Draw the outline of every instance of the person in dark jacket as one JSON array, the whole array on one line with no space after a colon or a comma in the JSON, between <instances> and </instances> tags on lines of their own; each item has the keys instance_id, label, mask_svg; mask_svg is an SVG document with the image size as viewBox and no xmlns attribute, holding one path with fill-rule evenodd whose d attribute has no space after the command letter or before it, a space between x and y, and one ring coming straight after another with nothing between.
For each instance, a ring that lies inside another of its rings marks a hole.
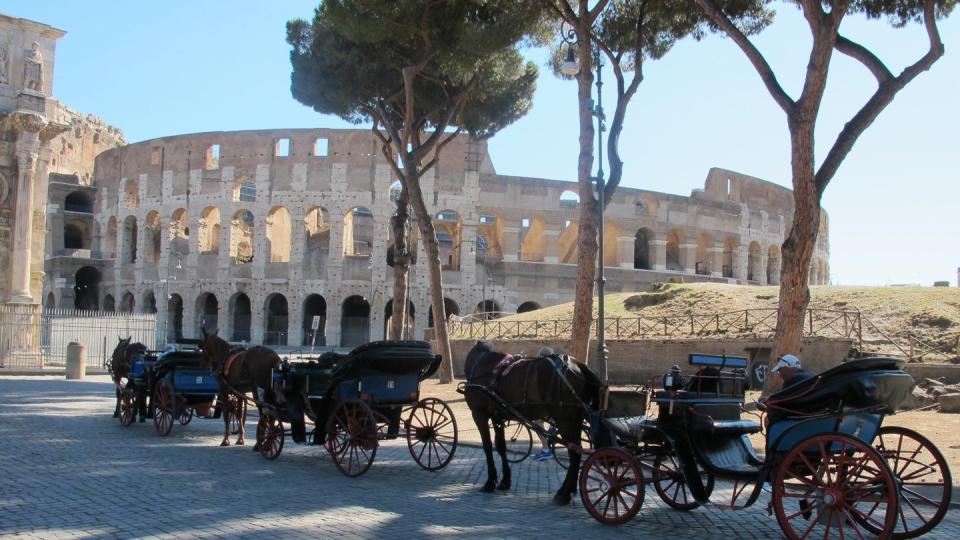
<instances>
[{"instance_id":1,"label":"person in dark jacket","mask_svg":"<svg viewBox=\"0 0 960 540\"><path fill-rule=\"evenodd\" d=\"M813 372L802 368L800 359L796 356L791 354L784 354L778 360L771 369L771 372L778 374L781 379L783 388L787 388L815 376Z\"/></svg>"}]
</instances>

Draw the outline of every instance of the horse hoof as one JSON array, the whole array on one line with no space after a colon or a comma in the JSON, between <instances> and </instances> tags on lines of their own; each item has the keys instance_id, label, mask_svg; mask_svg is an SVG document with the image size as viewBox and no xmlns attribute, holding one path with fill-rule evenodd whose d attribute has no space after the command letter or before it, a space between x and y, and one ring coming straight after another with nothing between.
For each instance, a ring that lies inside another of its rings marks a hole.
<instances>
[{"instance_id":1,"label":"horse hoof","mask_svg":"<svg viewBox=\"0 0 960 540\"><path fill-rule=\"evenodd\" d=\"M570 504L571 499L570 495L558 493L552 498L555 505L565 506Z\"/></svg>"},{"instance_id":2,"label":"horse hoof","mask_svg":"<svg viewBox=\"0 0 960 540\"><path fill-rule=\"evenodd\" d=\"M231 445L232 444L228 441L222 441L220 445L222 447L227 447Z\"/></svg>"},{"instance_id":3,"label":"horse hoof","mask_svg":"<svg viewBox=\"0 0 960 540\"><path fill-rule=\"evenodd\" d=\"M245 445L245 442L243 440L239 440L235 443L237 446L241 446Z\"/></svg>"},{"instance_id":4,"label":"horse hoof","mask_svg":"<svg viewBox=\"0 0 960 540\"><path fill-rule=\"evenodd\" d=\"M488 483L481 487L480 491L486 493L493 493L495 490L495 484L493 483Z\"/></svg>"}]
</instances>

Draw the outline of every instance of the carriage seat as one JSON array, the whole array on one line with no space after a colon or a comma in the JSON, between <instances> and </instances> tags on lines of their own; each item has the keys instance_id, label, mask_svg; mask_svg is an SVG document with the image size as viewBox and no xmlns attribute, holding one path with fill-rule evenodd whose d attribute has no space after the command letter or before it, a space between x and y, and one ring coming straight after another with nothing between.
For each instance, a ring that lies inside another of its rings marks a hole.
<instances>
[{"instance_id":1,"label":"carriage seat","mask_svg":"<svg viewBox=\"0 0 960 540\"><path fill-rule=\"evenodd\" d=\"M760 423L754 420L720 420L707 419L694 425L697 432L728 436L736 436L761 432L761 427Z\"/></svg>"},{"instance_id":2,"label":"carriage seat","mask_svg":"<svg viewBox=\"0 0 960 540\"><path fill-rule=\"evenodd\" d=\"M606 417L602 418L602 423L608 428L620 436L630 438L639 439L642 435L646 426L646 416L632 416L630 417Z\"/></svg>"}]
</instances>

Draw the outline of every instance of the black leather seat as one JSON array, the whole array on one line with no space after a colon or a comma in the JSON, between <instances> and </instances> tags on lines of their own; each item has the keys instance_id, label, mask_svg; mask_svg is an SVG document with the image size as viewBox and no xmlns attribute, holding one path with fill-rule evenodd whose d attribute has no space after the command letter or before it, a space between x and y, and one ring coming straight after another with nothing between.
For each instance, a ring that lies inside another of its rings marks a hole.
<instances>
[{"instance_id":1,"label":"black leather seat","mask_svg":"<svg viewBox=\"0 0 960 540\"><path fill-rule=\"evenodd\" d=\"M646 416L634 416L630 417L614 417L612 418L606 417L602 419L603 424L620 436L635 439L639 439L642 435L646 426Z\"/></svg>"}]
</instances>

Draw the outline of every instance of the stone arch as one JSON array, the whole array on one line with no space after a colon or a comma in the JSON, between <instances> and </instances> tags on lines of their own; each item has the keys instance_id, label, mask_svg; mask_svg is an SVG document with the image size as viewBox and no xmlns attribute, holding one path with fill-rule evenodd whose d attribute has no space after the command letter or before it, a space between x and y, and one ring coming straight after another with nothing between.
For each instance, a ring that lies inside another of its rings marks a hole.
<instances>
[{"instance_id":1,"label":"stone arch","mask_svg":"<svg viewBox=\"0 0 960 540\"><path fill-rule=\"evenodd\" d=\"M167 302L167 328L166 332L168 341L174 341L183 338L183 302L182 297L177 293L169 295Z\"/></svg>"},{"instance_id":2,"label":"stone arch","mask_svg":"<svg viewBox=\"0 0 960 540\"><path fill-rule=\"evenodd\" d=\"M443 210L435 215L433 222L439 247L441 266L443 270L459 271L463 246L461 241L462 235L462 221L459 213L453 210Z\"/></svg>"},{"instance_id":3,"label":"stone arch","mask_svg":"<svg viewBox=\"0 0 960 540\"><path fill-rule=\"evenodd\" d=\"M347 211L344 218L343 239L343 256L369 256L373 245L374 229L375 224L372 212L365 207L359 206Z\"/></svg>"},{"instance_id":4,"label":"stone arch","mask_svg":"<svg viewBox=\"0 0 960 540\"><path fill-rule=\"evenodd\" d=\"M124 220L123 233L123 246L121 260L121 264L132 264L136 262L137 256L137 221L136 217L131 215Z\"/></svg>"},{"instance_id":5,"label":"stone arch","mask_svg":"<svg viewBox=\"0 0 960 540\"><path fill-rule=\"evenodd\" d=\"M580 198L579 194L573 190L565 190L560 194L559 201L559 207L561 211L572 212L577 212L579 208Z\"/></svg>"},{"instance_id":6,"label":"stone arch","mask_svg":"<svg viewBox=\"0 0 960 540\"><path fill-rule=\"evenodd\" d=\"M771 285L778 285L780 282L781 264L780 255L780 250L776 244L771 244L768 249L768 255L766 273L767 279L767 283Z\"/></svg>"},{"instance_id":7,"label":"stone arch","mask_svg":"<svg viewBox=\"0 0 960 540\"><path fill-rule=\"evenodd\" d=\"M565 264L576 264L578 256L578 238L579 222L575 220L564 220L564 227L557 239L558 249L558 262Z\"/></svg>"},{"instance_id":8,"label":"stone arch","mask_svg":"<svg viewBox=\"0 0 960 540\"><path fill-rule=\"evenodd\" d=\"M732 278L734 277L734 260L735 254L739 246L739 242L734 236L728 236L724 242L722 260L722 273L723 277Z\"/></svg>"},{"instance_id":9,"label":"stone arch","mask_svg":"<svg viewBox=\"0 0 960 540\"><path fill-rule=\"evenodd\" d=\"M49 292L46 297L43 307L44 310L56 310L56 300L55 296L53 292Z\"/></svg>"},{"instance_id":10,"label":"stone arch","mask_svg":"<svg viewBox=\"0 0 960 540\"><path fill-rule=\"evenodd\" d=\"M634 246L634 268L650 270L653 268L653 260L652 256L653 252L651 248L651 241L655 239L655 234L650 228L641 228L635 233Z\"/></svg>"},{"instance_id":11,"label":"stone arch","mask_svg":"<svg viewBox=\"0 0 960 540\"><path fill-rule=\"evenodd\" d=\"M115 312L115 301L113 295L108 294L104 297L103 306L103 311L106 312L111 312L109 313Z\"/></svg>"},{"instance_id":12,"label":"stone arch","mask_svg":"<svg viewBox=\"0 0 960 540\"><path fill-rule=\"evenodd\" d=\"M199 221L198 242L198 250L200 254L209 253L219 254L221 231L221 215L220 211L217 207L209 206L203 210Z\"/></svg>"},{"instance_id":13,"label":"stone arch","mask_svg":"<svg viewBox=\"0 0 960 540\"><path fill-rule=\"evenodd\" d=\"M519 235L520 252L517 257L521 261L541 262L544 260L545 250L544 234L545 228L544 221L540 216L521 217Z\"/></svg>"},{"instance_id":14,"label":"stone arch","mask_svg":"<svg viewBox=\"0 0 960 540\"><path fill-rule=\"evenodd\" d=\"M195 319L198 331L197 334L201 334L203 330L210 334L219 329L218 324L219 301L215 295L208 292L204 292L197 297L195 305Z\"/></svg>"},{"instance_id":15,"label":"stone arch","mask_svg":"<svg viewBox=\"0 0 960 540\"><path fill-rule=\"evenodd\" d=\"M64 249L72 250L83 249L90 249L91 240L91 236L88 224L80 219L70 219L64 223L63 235Z\"/></svg>"},{"instance_id":16,"label":"stone arch","mask_svg":"<svg viewBox=\"0 0 960 540\"><path fill-rule=\"evenodd\" d=\"M445 296L444 301L444 310L447 317L460 314L459 306L455 301ZM428 327L431 328L434 326L434 319L432 309L432 305L428 310Z\"/></svg>"},{"instance_id":17,"label":"stone arch","mask_svg":"<svg viewBox=\"0 0 960 540\"><path fill-rule=\"evenodd\" d=\"M341 309L341 347L353 347L365 343L369 340L370 305L362 296L353 295L344 300Z\"/></svg>"},{"instance_id":18,"label":"stone arch","mask_svg":"<svg viewBox=\"0 0 960 540\"><path fill-rule=\"evenodd\" d=\"M326 332L327 310L326 301L323 296L316 294L311 294L306 297L303 303L302 316L302 345L317 346L326 346ZM314 317L318 317L318 323L315 331L313 327L313 321Z\"/></svg>"},{"instance_id":19,"label":"stone arch","mask_svg":"<svg viewBox=\"0 0 960 540\"><path fill-rule=\"evenodd\" d=\"M130 180L126 180L122 189L124 208L133 209L139 208L140 202L139 185L137 181Z\"/></svg>"},{"instance_id":20,"label":"stone arch","mask_svg":"<svg viewBox=\"0 0 960 540\"><path fill-rule=\"evenodd\" d=\"M74 191L65 196L63 211L91 214L93 213L93 201L89 194L83 191Z\"/></svg>"},{"instance_id":21,"label":"stone arch","mask_svg":"<svg viewBox=\"0 0 960 540\"><path fill-rule=\"evenodd\" d=\"M190 240L189 219L187 210L183 208L178 208L172 213L169 225L169 248L172 253L182 256L186 256L190 251Z\"/></svg>"},{"instance_id":22,"label":"stone arch","mask_svg":"<svg viewBox=\"0 0 960 540\"><path fill-rule=\"evenodd\" d=\"M264 336L264 344L286 346L288 337L288 305L286 297L279 293L272 293L266 299L264 305L264 323L265 327Z\"/></svg>"},{"instance_id":23,"label":"stone arch","mask_svg":"<svg viewBox=\"0 0 960 540\"><path fill-rule=\"evenodd\" d=\"M403 339L412 339L414 334L415 322L415 307L412 301L408 300L406 315L407 320L403 330L405 338ZM386 302L384 310L384 336L389 335L388 331L392 318L393 302L392 298Z\"/></svg>"},{"instance_id":24,"label":"stone arch","mask_svg":"<svg viewBox=\"0 0 960 540\"><path fill-rule=\"evenodd\" d=\"M108 221L106 238L105 239L105 254L107 258L115 259L117 257L118 229L117 219L115 216L111 216Z\"/></svg>"},{"instance_id":25,"label":"stone arch","mask_svg":"<svg viewBox=\"0 0 960 540\"><path fill-rule=\"evenodd\" d=\"M234 260L235 264L245 264L251 262L253 258L254 218L253 213L245 209L240 209L235 212L231 222L230 247L230 257Z\"/></svg>"},{"instance_id":26,"label":"stone arch","mask_svg":"<svg viewBox=\"0 0 960 540\"><path fill-rule=\"evenodd\" d=\"M161 254L161 233L162 227L160 215L157 211L150 211L147 215L145 224L146 228L145 235L146 247L144 255L145 262L158 262Z\"/></svg>"},{"instance_id":27,"label":"stone arch","mask_svg":"<svg viewBox=\"0 0 960 540\"><path fill-rule=\"evenodd\" d=\"M702 232L697 236L695 267L695 273L702 275L710 275L713 271L713 262L712 258L713 254L710 250L713 248L714 242L712 235L706 232Z\"/></svg>"},{"instance_id":28,"label":"stone arch","mask_svg":"<svg viewBox=\"0 0 960 540\"><path fill-rule=\"evenodd\" d=\"M241 175L235 179L232 196L233 202L256 202L257 189L255 181L246 176Z\"/></svg>"},{"instance_id":29,"label":"stone arch","mask_svg":"<svg viewBox=\"0 0 960 540\"><path fill-rule=\"evenodd\" d=\"M135 308L136 303L134 296L130 291L126 291L123 295L120 302L119 311L122 313L133 313Z\"/></svg>"},{"instance_id":30,"label":"stone arch","mask_svg":"<svg viewBox=\"0 0 960 540\"><path fill-rule=\"evenodd\" d=\"M305 242L303 258L304 272L306 279L322 277L329 256L330 236L331 231L328 211L322 207L313 207L306 214L304 219L305 235Z\"/></svg>"},{"instance_id":31,"label":"stone arch","mask_svg":"<svg viewBox=\"0 0 960 540\"><path fill-rule=\"evenodd\" d=\"M233 295L228 303L229 311L232 316L231 333L230 341L237 342L250 342L252 339L251 331L252 319L251 303L249 298L244 292L240 292Z\"/></svg>"},{"instance_id":32,"label":"stone arch","mask_svg":"<svg viewBox=\"0 0 960 540\"><path fill-rule=\"evenodd\" d=\"M536 302L532 301L528 301L519 305L517 309L517 313L524 313L541 309L541 306Z\"/></svg>"},{"instance_id":33,"label":"stone arch","mask_svg":"<svg viewBox=\"0 0 960 540\"><path fill-rule=\"evenodd\" d=\"M682 271L683 267L680 254L680 245L684 240L684 236L683 232L677 229L673 229L667 233L666 248L666 269L674 271Z\"/></svg>"},{"instance_id":34,"label":"stone arch","mask_svg":"<svg viewBox=\"0 0 960 540\"><path fill-rule=\"evenodd\" d=\"M142 296L141 309L143 313L152 314L157 313L156 297L153 291L149 289L144 292Z\"/></svg>"},{"instance_id":35,"label":"stone arch","mask_svg":"<svg viewBox=\"0 0 960 540\"><path fill-rule=\"evenodd\" d=\"M291 221L289 212L284 206L277 206L271 210L266 219L266 236L268 251L268 262L288 263L290 259L291 245Z\"/></svg>"},{"instance_id":36,"label":"stone arch","mask_svg":"<svg viewBox=\"0 0 960 540\"><path fill-rule=\"evenodd\" d=\"M102 281L102 273L97 269L90 266L84 266L77 270L74 276L74 308L77 310L99 310L99 288Z\"/></svg>"},{"instance_id":37,"label":"stone arch","mask_svg":"<svg viewBox=\"0 0 960 540\"><path fill-rule=\"evenodd\" d=\"M748 246L747 275L748 281L758 281L762 273L766 270L761 267L761 249L760 244L756 241L752 241Z\"/></svg>"},{"instance_id":38,"label":"stone arch","mask_svg":"<svg viewBox=\"0 0 960 540\"><path fill-rule=\"evenodd\" d=\"M502 259L503 253L503 226L504 220L500 216L489 214L481 214L476 225L477 245L477 257L482 256L494 260ZM483 249L481 253L481 237L483 240Z\"/></svg>"},{"instance_id":39,"label":"stone arch","mask_svg":"<svg viewBox=\"0 0 960 540\"><path fill-rule=\"evenodd\" d=\"M489 299L485 299L476 305L474 312L475 315L480 315L482 318L487 320L494 319L500 316L502 312L501 307L496 301Z\"/></svg>"}]
</instances>

